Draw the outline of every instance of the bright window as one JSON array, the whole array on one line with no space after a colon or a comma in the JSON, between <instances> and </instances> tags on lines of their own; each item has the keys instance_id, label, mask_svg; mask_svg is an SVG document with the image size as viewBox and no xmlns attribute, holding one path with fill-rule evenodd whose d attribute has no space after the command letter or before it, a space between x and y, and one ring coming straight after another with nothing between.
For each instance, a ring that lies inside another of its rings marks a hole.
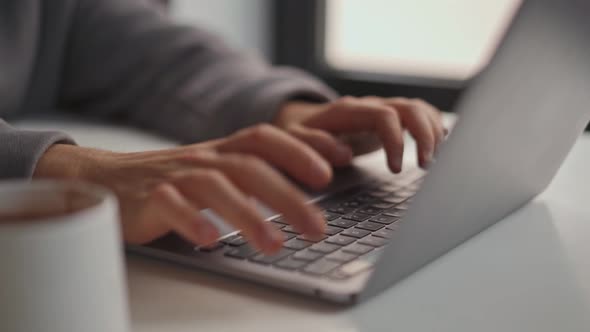
<instances>
[{"instance_id":1,"label":"bright window","mask_svg":"<svg viewBox=\"0 0 590 332\"><path fill-rule=\"evenodd\" d=\"M345 71L377 73L416 77L463 80L472 76L486 64L519 4L520 0L327 0L324 49L325 61L332 68Z\"/></svg>"}]
</instances>

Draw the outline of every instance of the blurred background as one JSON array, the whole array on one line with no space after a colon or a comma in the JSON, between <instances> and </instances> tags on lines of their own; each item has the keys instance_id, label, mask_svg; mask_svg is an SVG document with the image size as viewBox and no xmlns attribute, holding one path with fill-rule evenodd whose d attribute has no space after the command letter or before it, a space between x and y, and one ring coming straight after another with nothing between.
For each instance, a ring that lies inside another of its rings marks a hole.
<instances>
[{"instance_id":1,"label":"blurred background","mask_svg":"<svg viewBox=\"0 0 590 332\"><path fill-rule=\"evenodd\" d=\"M425 98L442 109L450 110L466 84L486 63L506 28L521 0L282 0L250 0L246 1L228 0L166 0L171 15L183 23L198 25L218 33L234 46L259 53L273 63L295 66L308 70L326 81L342 94L359 95L400 95Z\"/></svg>"}]
</instances>

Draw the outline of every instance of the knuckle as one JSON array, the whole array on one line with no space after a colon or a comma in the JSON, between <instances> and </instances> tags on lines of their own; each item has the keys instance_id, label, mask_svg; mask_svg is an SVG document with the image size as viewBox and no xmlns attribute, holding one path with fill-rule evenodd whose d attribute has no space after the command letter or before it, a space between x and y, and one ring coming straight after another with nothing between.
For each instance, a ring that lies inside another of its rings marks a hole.
<instances>
[{"instance_id":1,"label":"knuckle","mask_svg":"<svg viewBox=\"0 0 590 332\"><path fill-rule=\"evenodd\" d=\"M242 154L229 154L225 156L225 160L226 164L231 170L239 172L249 171L254 169L258 169L263 167L264 162L260 159L252 155Z\"/></svg>"},{"instance_id":2,"label":"knuckle","mask_svg":"<svg viewBox=\"0 0 590 332\"><path fill-rule=\"evenodd\" d=\"M198 164L211 159L215 156L214 152L202 149L186 149L182 150L178 158L180 162L181 161L187 162L189 163Z\"/></svg>"},{"instance_id":3,"label":"knuckle","mask_svg":"<svg viewBox=\"0 0 590 332\"><path fill-rule=\"evenodd\" d=\"M412 104L414 107L426 110L434 110L438 111L432 105L423 99L419 98L414 98L416 99L412 99Z\"/></svg>"},{"instance_id":4,"label":"knuckle","mask_svg":"<svg viewBox=\"0 0 590 332\"><path fill-rule=\"evenodd\" d=\"M406 97L394 97L389 99L389 101L393 103L403 104L407 104L411 103L411 99L410 99Z\"/></svg>"},{"instance_id":5,"label":"knuckle","mask_svg":"<svg viewBox=\"0 0 590 332\"><path fill-rule=\"evenodd\" d=\"M162 183L154 187L150 194L151 198L156 200L167 199L170 197L171 193L171 189L170 185L166 183Z\"/></svg>"},{"instance_id":6,"label":"knuckle","mask_svg":"<svg viewBox=\"0 0 590 332\"><path fill-rule=\"evenodd\" d=\"M223 182L225 178L224 174L220 171L215 169L203 169L201 170L193 171L190 176L191 179L197 183L204 186L216 186Z\"/></svg>"},{"instance_id":7,"label":"knuckle","mask_svg":"<svg viewBox=\"0 0 590 332\"><path fill-rule=\"evenodd\" d=\"M358 104L358 98L351 96L344 96L337 100L336 100L334 104L339 106L354 105Z\"/></svg>"},{"instance_id":8,"label":"knuckle","mask_svg":"<svg viewBox=\"0 0 590 332\"><path fill-rule=\"evenodd\" d=\"M247 130L247 137L252 140L257 141L263 141L269 139L277 130L276 128L269 124L260 124L255 126L248 129Z\"/></svg>"},{"instance_id":9,"label":"knuckle","mask_svg":"<svg viewBox=\"0 0 590 332\"><path fill-rule=\"evenodd\" d=\"M346 102L352 102L357 101L357 98L353 96L349 95L347 95L342 97L337 101Z\"/></svg>"},{"instance_id":10,"label":"knuckle","mask_svg":"<svg viewBox=\"0 0 590 332\"><path fill-rule=\"evenodd\" d=\"M393 121L398 119L397 112L394 109L382 107L378 107L380 108L376 108L372 111L374 115L381 119L385 121Z\"/></svg>"}]
</instances>

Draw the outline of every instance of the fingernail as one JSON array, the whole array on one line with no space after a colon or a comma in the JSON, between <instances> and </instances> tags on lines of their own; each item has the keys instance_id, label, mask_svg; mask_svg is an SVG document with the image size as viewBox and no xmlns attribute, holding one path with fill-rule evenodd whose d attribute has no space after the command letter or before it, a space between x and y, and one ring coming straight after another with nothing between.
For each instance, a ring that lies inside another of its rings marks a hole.
<instances>
[{"instance_id":1,"label":"fingernail","mask_svg":"<svg viewBox=\"0 0 590 332\"><path fill-rule=\"evenodd\" d=\"M208 243L212 243L217 241L219 237L219 234L216 228L212 226L208 225L203 228L203 230L202 237L204 241Z\"/></svg>"},{"instance_id":2,"label":"fingernail","mask_svg":"<svg viewBox=\"0 0 590 332\"><path fill-rule=\"evenodd\" d=\"M353 153L351 148L345 145L338 145L336 148L337 159L340 161L345 162L351 160L353 156Z\"/></svg>"},{"instance_id":3,"label":"fingernail","mask_svg":"<svg viewBox=\"0 0 590 332\"><path fill-rule=\"evenodd\" d=\"M324 234L326 223L326 221L322 213L318 212L316 215L315 221L314 221L310 224L313 224L313 228L310 233L312 233L312 235L320 235L320 236Z\"/></svg>"},{"instance_id":4,"label":"fingernail","mask_svg":"<svg viewBox=\"0 0 590 332\"><path fill-rule=\"evenodd\" d=\"M323 182L328 181L331 175L332 170L330 166L326 163L317 162L312 165L312 171L313 173L315 178L320 180Z\"/></svg>"},{"instance_id":5,"label":"fingernail","mask_svg":"<svg viewBox=\"0 0 590 332\"><path fill-rule=\"evenodd\" d=\"M428 151L424 153L422 159L423 159L423 163L422 167L424 168L428 167L431 163L433 158L433 153L432 151Z\"/></svg>"},{"instance_id":6,"label":"fingernail","mask_svg":"<svg viewBox=\"0 0 590 332\"><path fill-rule=\"evenodd\" d=\"M264 248L269 249L276 248L277 246L281 246L284 239L283 234L281 231L276 230L271 224L266 224L257 232L256 237L257 242Z\"/></svg>"},{"instance_id":7,"label":"fingernail","mask_svg":"<svg viewBox=\"0 0 590 332\"><path fill-rule=\"evenodd\" d=\"M261 240L263 245L261 250L266 254L272 254L277 252L282 246L283 240L284 240L282 234L279 232L273 230L271 231L266 231Z\"/></svg>"},{"instance_id":8,"label":"fingernail","mask_svg":"<svg viewBox=\"0 0 590 332\"><path fill-rule=\"evenodd\" d=\"M393 169L394 167L394 172L398 173L401 172L403 160L402 159L400 156L395 156L394 159L393 164L394 162Z\"/></svg>"}]
</instances>

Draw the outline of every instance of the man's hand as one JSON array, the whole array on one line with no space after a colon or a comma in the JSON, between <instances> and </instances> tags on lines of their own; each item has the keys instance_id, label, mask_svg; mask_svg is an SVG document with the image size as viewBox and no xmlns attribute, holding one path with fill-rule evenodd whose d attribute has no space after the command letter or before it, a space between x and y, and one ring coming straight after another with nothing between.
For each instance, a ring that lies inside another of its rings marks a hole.
<instances>
[{"instance_id":1,"label":"man's hand","mask_svg":"<svg viewBox=\"0 0 590 332\"><path fill-rule=\"evenodd\" d=\"M396 173L401 171L404 145L403 138L403 130L407 129L417 142L418 160L420 166L425 167L431 162L437 145L445 138L446 130L442 124L440 112L433 106L421 100L415 99L366 97L362 98L344 97L334 102L325 104L315 104L303 102L291 102L286 104L278 114L273 123L311 146L335 166L343 166L350 163L353 156L373 151L383 146L387 155L389 168Z\"/></svg>"},{"instance_id":2,"label":"man's hand","mask_svg":"<svg viewBox=\"0 0 590 332\"><path fill-rule=\"evenodd\" d=\"M230 137L204 143L160 151L133 153L115 153L65 145L56 145L49 149L37 165L35 177L70 177L104 185L116 193L120 201L123 233L125 240L130 243L145 243L173 231L198 245L207 245L215 242L219 236L215 227L198 212L202 209L210 208L242 232L252 244L267 253L275 252L281 248L283 240L282 233L266 222L256 209L254 198L281 214L299 231L313 238L323 234L325 222L319 210L312 205L306 204L306 196L276 170L282 171L308 186L318 189L328 184L332 177L331 167L315 150L279 129L269 125L261 125L240 131Z\"/></svg>"}]
</instances>

